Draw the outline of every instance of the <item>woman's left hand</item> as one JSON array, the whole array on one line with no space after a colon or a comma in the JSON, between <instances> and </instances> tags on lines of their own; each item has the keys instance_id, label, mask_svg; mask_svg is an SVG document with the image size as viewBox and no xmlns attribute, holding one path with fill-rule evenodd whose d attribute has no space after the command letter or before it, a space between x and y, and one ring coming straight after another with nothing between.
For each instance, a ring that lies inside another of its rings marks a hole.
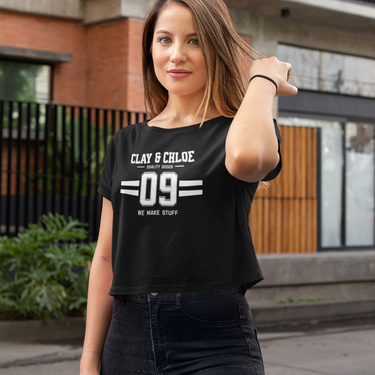
<instances>
[{"instance_id":1,"label":"woman's left hand","mask_svg":"<svg viewBox=\"0 0 375 375\"><path fill-rule=\"evenodd\" d=\"M277 84L278 88L275 96L295 96L298 92L298 88L288 83L291 71L291 64L289 63L278 60L276 57L272 57L253 61L250 68L250 78L258 74L264 75L269 77L273 79ZM250 84L256 80L265 78L257 77Z\"/></svg>"}]
</instances>

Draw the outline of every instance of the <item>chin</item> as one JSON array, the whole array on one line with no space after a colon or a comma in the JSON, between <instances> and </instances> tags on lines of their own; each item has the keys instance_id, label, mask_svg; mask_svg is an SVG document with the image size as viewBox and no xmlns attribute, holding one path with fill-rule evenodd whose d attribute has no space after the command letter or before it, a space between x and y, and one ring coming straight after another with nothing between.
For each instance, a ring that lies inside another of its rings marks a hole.
<instances>
[{"instance_id":1,"label":"chin","mask_svg":"<svg viewBox=\"0 0 375 375\"><path fill-rule=\"evenodd\" d=\"M188 88L184 88L180 87L179 88L175 87L173 87L170 85L163 85L163 87L167 90L169 94L172 94L178 96L183 96L192 95L196 93L199 93L195 90L189 90Z\"/></svg>"},{"instance_id":2,"label":"chin","mask_svg":"<svg viewBox=\"0 0 375 375\"><path fill-rule=\"evenodd\" d=\"M195 95L203 95L204 93L205 87L201 88L197 90L197 85L191 84L185 86L185 85L180 84L174 85L169 85L163 85L168 91L171 94L182 96Z\"/></svg>"}]
</instances>

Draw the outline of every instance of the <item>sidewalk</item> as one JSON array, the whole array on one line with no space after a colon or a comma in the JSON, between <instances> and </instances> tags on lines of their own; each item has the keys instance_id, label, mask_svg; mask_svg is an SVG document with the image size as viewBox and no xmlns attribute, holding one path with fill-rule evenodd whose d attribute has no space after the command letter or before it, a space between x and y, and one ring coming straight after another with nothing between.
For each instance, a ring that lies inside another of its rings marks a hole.
<instances>
[{"instance_id":1,"label":"sidewalk","mask_svg":"<svg viewBox=\"0 0 375 375\"><path fill-rule=\"evenodd\" d=\"M314 375L318 374L325 375L375 375L375 323L366 325L360 326L337 327L312 330L311 332L264 333L259 335L259 339L261 346L265 365L266 375Z\"/></svg>"},{"instance_id":2,"label":"sidewalk","mask_svg":"<svg viewBox=\"0 0 375 375\"><path fill-rule=\"evenodd\" d=\"M49 374L74 375L79 373L79 360L81 355L82 347L81 342L74 342L67 344L26 343L4 342L0 342L0 375L17 375L36 374L40 375Z\"/></svg>"},{"instance_id":3,"label":"sidewalk","mask_svg":"<svg viewBox=\"0 0 375 375\"><path fill-rule=\"evenodd\" d=\"M361 321L331 322L313 324L282 326L269 328L259 327L258 336L261 346L267 375L375 375L375 318ZM0 342L0 375L28 375L32 374L45 375L79 375L79 360L82 348L80 341L65 343L52 344L40 343L14 343Z\"/></svg>"}]
</instances>

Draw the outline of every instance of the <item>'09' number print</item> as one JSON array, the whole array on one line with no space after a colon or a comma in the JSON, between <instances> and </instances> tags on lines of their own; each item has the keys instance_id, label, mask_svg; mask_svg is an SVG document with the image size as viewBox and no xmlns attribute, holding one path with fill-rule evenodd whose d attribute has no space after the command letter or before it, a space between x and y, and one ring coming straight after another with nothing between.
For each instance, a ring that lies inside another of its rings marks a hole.
<instances>
[{"instance_id":1,"label":"'09' number print","mask_svg":"<svg viewBox=\"0 0 375 375\"><path fill-rule=\"evenodd\" d=\"M157 185L158 175L154 172L144 172L141 178L140 203L143 207L150 207L155 205L157 200ZM162 193L169 193L169 198L163 196L159 196L159 205L167 207L173 207L177 202L177 187L178 175L174 172L167 172L160 175L160 179L159 188ZM148 197L147 195L147 187L150 183L150 192Z\"/></svg>"},{"instance_id":2,"label":"'09' number print","mask_svg":"<svg viewBox=\"0 0 375 375\"><path fill-rule=\"evenodd\" d=\"M189 188L203 185L203 180L179 180L176 172L165 172L161 173L160 178L156 172L144 172L140 180L122 181L120 185L127 188L120 189L120 193L123 194L135 196L139 196L139 202L142 207L151 207L158 203L163 207L171 207L175 206L179 197L185 197L190 196L203 195L203 189L191 190Z\"/></svg>"}]
</instances>

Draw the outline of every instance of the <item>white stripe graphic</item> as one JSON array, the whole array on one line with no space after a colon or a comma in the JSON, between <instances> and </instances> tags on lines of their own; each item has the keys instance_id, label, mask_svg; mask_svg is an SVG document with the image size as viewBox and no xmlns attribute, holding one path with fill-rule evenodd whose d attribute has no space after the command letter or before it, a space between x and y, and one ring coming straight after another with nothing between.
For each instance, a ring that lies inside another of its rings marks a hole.
<instances>
[{"instance_id":1,"label":"white stripe graphic","mask_svg":"<svg viewBox=\"0 0 375 375\"><path fill-rule=\"evenodd\" d=\"M188 190L186 191L179 191L179 197L194 196L199 195L203 195L203 190Z\"/></svg>"},{"instance_id":2,"label":"white stripe graphic","mask_svg":"<svg viewBox=\"0 0 375 375\"><path fill-rule=\"evenodd\" d=\"M121 181L121 186L134 186L139 187L140 183L140 181L138 180L134 180L136 181Z\"/></svg>"},{"instance_id":3,"label":"white stripe graphic","mask_svg":"<svg viewBox=\"0 0 375 375\"><path fill-rule=\"evenodd\" d=\"M182 187L200 186L203 185L203 180L180 180L179 182L179 186Z\"/></svg>"},{"instance_id":4,"label":"white stripe graphic","mask_svg":"<svg viewBox=\"0 0 375 375\"><path fill-rule=\"evenodd\" d=\"M120 193L123 194L125 194L135 196L139 196L139 192L140 191L136 190L120 189Z\"/></svg>"}]
</instances>

